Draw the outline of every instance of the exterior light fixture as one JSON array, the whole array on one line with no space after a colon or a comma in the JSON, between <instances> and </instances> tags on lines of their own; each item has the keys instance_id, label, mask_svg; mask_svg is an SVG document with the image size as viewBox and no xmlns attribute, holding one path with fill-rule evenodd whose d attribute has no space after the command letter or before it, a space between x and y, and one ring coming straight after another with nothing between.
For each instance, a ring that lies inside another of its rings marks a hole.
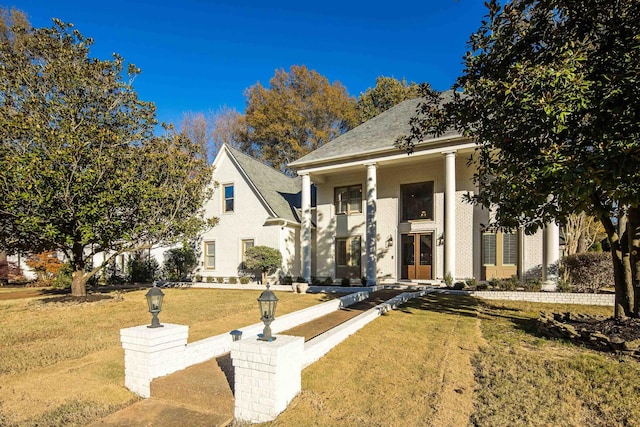
<instances>
[{"instance_id":1,"label":"exterior light fixture","mask_svg":"<svg viewBox=\"0 0 640 427\"><path fill-rule=\"evenodd\" d=\"M151 325L146 326L149 328L153 328L164 327L160 323L158 317L158 313L161 312L164 294L155 284L145 295L147 300L149 312L152 314L152 320Z\"/></svg>"},{"instance_id":2,"label":"exterior light fixture","mask_svg":"<svg viewBox=\"0 0 640 427\"><path fill-rule=\"evenodd\" d=\"M274 319L278 299L274 293L269 288L270 285L267 282L267 289L261 293L258 299L261 316L261 319L265 325L262 335L259 335L258 339L264 341L270 342L276 339L276 337L272 337L270 325Z\"/></svg>"},{"instance_id":3,"label":"exterior light fixture","mask_svg":"<svg viewBox=\"0 0 640 427\"><path fill-rule=\"evenodd\" d=\"M393 246L393 236L391 235L390 234L386 240L385 245L388 249L389 248Z\"/></svg>"}]
</instances>

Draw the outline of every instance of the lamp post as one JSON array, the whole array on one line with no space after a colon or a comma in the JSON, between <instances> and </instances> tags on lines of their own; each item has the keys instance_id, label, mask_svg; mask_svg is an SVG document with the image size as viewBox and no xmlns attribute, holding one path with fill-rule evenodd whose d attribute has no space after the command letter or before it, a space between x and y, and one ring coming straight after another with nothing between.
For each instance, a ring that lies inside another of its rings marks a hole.
<instances>
[{"instance_id":1,"label":"lamp post","mask_svg":"<svg viewBox=\"0 0 640 427\"><path fill-rule=\"evenodd\" d=\"M276 306L279 299L276 296L269 288L270 285L267 282L267 289L261 293L258 299L261 316L261 319L265 325L262 335L257 339L264 341L272 341L276 339L276 337L272 337L270 325L275 317Z\"/></svg>"},{"instance_id":2,"label":"lamp post","mask_svg":"<svg viewBox=\"0 0 640 427\"><path fill-rule=\"evenodd\" d=\"M164 327L160 323L158 317L158 313L161 311L164 294L155 284L145 295L147 300L149 312L152 314L152 320L151 325L146 326L149 328L153 328Z\"/></svg>"}]
</instances>

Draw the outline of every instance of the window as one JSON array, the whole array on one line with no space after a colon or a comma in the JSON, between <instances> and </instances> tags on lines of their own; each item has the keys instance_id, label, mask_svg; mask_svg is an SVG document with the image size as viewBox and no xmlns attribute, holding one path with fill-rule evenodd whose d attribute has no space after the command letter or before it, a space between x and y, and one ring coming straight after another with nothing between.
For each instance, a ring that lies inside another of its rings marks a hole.
<instances>
[{"instance_id":1,"label":"window","mask_svg":"<svg viewBox=\"0 0 640 427\"><path fill-rule=\"evenodd\" d=\"M483 233L482 238L482 261L483 265L496 265L496 234L492 233Z\"/></svg>"},{"instance_id":2,"label":"window","mask_svg":"<svg viewBox=\"0 0 640 427\"><path fill-rule=\"evenodd\" d=\"M433 194L434 182L424 182L401 185L402 221L417 220L434 220L433 209Z\"/></svg>"},{"instance_id":3,"label":"window","mask_svg":"<svg viewBox=\"0 0 640 427\"><path fill-rule=\"evenodd\" d=\"M223 212L234 212L234 188L233 184L223 185L223 194L224 198L223 205Z\"/></svg>"},{"instance_id":4,"label":"window","mask_svg":"<svg viewBox=\"0 0 640 427\"><path fill-rule=\"evenodd\" d=\"M517 238L516 234L512 233L502 233L503 245L503 265L517 265Z\"/></svg>"},{"instance_id":5,"label":"window","mask_svg":"<svg viewBox=\"0 0 640 427\"><path fill-rule=\"evenodd\" d=\"M246 263L245 265L246 259L246 252L249 248L254 246L254 240L252 239L244 239L243 238L241 248L242 246L242 255L241 253L242 264L241 269L244 270L246 269Z\"/></svg>"},{"instance_id":6,"label":"window","mask_svg":"<svg viewBox=\"0 0 640 427\"><path fill-rule=\"evenodd\" d=\"M336 214L343 214L362 213L362 185L355 185L353 186L335 188L335 208Z\"/></svg>"},{"instance_id":7,"label":"window","mask_svg":"<svg viewBox=\"0 0 640 427\"><path fill-rule=\"evenodd\" d=\"M204 243L205 249L204 254L205 252L205 269L215 269L215 241L209 241Z\"/></svg>"},{"instance_id":8,"label":"window","mask_svg":"<svg viewBox=\"0 0 640 427\"><path fill-rule=\"evenodd\" d=\"M361 264L361 243L359 235L354 237L336 239L336 263L338 267L359 267Z\"/></svg>"}]
</instances>

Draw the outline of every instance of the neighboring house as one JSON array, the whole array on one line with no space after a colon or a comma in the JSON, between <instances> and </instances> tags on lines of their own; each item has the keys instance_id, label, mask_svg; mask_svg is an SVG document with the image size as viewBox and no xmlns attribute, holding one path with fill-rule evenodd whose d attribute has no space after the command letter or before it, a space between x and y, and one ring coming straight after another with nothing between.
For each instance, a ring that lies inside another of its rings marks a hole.
<instances>
[{"instance_id":1,"label":"neighboring house","mask_svg":"<svg viewBox=\"0 0 640 427\"><path fill-rule=\"evenodd\" d=\"M403 102L288 165L302 178L301 235L302 274L307 280L312 276L340 278L367 278L369 284L384 281L408 280L415 281L441 281L448 273L455 279L475 278L482 280L517 275L522 278L531 275L551 279L548 268L558 260L558 227L553 224L532 236L525 236L522 232L506 233L483 232L482 225L488 223L490 212L463 201L463 195L476 191L472 178L476 169L467 163L475 148L475 143L453 131L419 142L411 156L393 146L397 136L410 133L409 119L416 114L417 99ZM317 206L312 223L311 194L312 182L317 187ZM220 203L222 199L219 194L215 203ZM233 183L240 184L240 175Z\"/></svg>"},{"instance_id":2,"label":"neighboring house","mask_svg":"<svg viewBox=\"0 0 640 427\"><path fill-rule=\"evenodd\" d=\"M253 272L247 272L244 266L244 256L246 249L252 246L267 246L281 250L283 260L282 265L275 275L296 277L300 275L300 223L299 214L301 186L301 179L290 177L225 144L219 151L213 163L213 195L205 206L205 217L219 217L217 225L201 235L202 241L202 250L201 263L197 274L203 275L203 281L208 277L236 277ZM260 278L260 274L255 274L256 280Z\"/></svg>"}]
</instances>

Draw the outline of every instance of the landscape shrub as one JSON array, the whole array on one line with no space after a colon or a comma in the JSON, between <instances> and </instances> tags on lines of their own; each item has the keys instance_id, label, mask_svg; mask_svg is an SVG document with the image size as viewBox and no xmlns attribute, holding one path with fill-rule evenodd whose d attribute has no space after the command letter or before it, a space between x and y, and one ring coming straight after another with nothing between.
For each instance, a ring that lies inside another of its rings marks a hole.
<instances>
[{"instance_id":1,"label":"landscape shrub","mask_svg":"<svg viewBox=\"0 0 640 427\"><path fill-rule=\"evenodd\" d=\"M300 276L296 277L296 282L299 283L305 283L306 281L304 277Z\"/></svg>"},{"instance_id":2,"label":"landscape shrub","mask_svg":"<svg viewBox=\"0 0 640 427\"><path fill-rule=\"evenodd\" d=\"M236 284L238 279L236 279L238 278L233 276L228 278L228 283L231 284Z\"/></svg>"},{"instance_id":3,"label":"landscape shrub","mask_svg":"<svg viewBox=\"0 0 640 427\"><path fill-rule=\"evenodd\" d=\"M61 289L67 289L71 288L72 282L72 277L73 269L69 263L64 263L59 269L53 281L53 287Z\"/></svg>"},{"instance_id":4,"label":"landscape shrub","mask_svg":"<svg viewBox=\"0 0 640 427\"><path fill-rule=\"evenodd\" d=\"M280 282L283 285L290 285L293 283L293 279L292 276L289 275L281 277Z\"/></svg>"},{"instance_id":5,"label":"landscape shrub","mask_svg":"<svg viewBox=\"0 0 640 427\"><path fill-rule=\"evenodd\" d=\"M224 277L220 276L216 277L215 280L216 282L221 284L224 283ZM212 281L213 283L213 280Z\"/></svg>"},{"instance_id":6,"label":"landscape shrub","mask_svg":"<svg viewBox=\"0 0 640 427\"><path fill-rule=\"evenodd\" d=\"M37 277L38 286L51 286L63 265L63 261L59 260L55 251L47 251L32 255L26 260L26 264L33 269Z\"/></svg>"},{"instance_id":7,"label":"landscape shrub","mask_svg":"<svg viewBox=\"0 0 640 427\"><path fill-rule=\"evenodd\" d=\"M332 277L326 277L324 281L324 285L326 286L330 286L333 285L334 282Z\"/></svg>"},{"instance_id":8,"label":"landscape shrub","mask_svg":"<svg viewBox=\"0 0 640 427\"><path fill-rule=\"evenodd\" d=\"M572 292L597 292L603 288L613 286L614 282L613 266L610 252L589 252L580 254L571 255L564 258L563 263L568 275L568 281Z\"/></svg>"},{"instance_id":9,"label":"landscape shrub","mask_svg":"<svg viewBox=\"0 0 640 427\"><path fill-rule=\"evenodd\" d=\"M466 280L466 284L469 288L473 289L477 289L478 283L477 279L475 278L470 278Z\"/></svg>"},{"instance_id":10,"label":"landscape shrub","mask_svg":"<svg viewBox=\"0 0 640 427\"><path fill-rule=\"evenodd\" d=\"M214 283L216 281L215 278L216 277L211 276L207 276L205 279L206 282L209 283Z\"/></svg>"},{"instance_id":11,"label":"landscape shrub","mask_svg":"<svg viewBox=\"0 0 640 427\"><path fill-rule=\"evenodd\" d=\"M524 282L522 285L523 286L525 291L530 292L537 292L541 291L542 287L542 283L540 279L532 279Z\"/></svg>"},{"instance_id":12,"label":"landscape shrub","mask_svg":"<svg viewBox=\"0 0 640 427\"><path fill-rule=\"evenodd\" d=\"M489 284L485 282L478 282L475 287L477 291L484 291L488 290L489 286Z\"/></svg>"},{"instance_id":13,"label":"landscape shrub","mask_svg":"<svg viewBox=\"0 0 640 427\"><path fill-rule=\"evenodd\" d=\"M351 283L349 278L347 277L345 277L341 279L341 286L344 287L349 287Z\"/></svg>"},{"instance_id":14,"label":"landscape shrub","mask_svg":"<svg viewBox=\"0 0 640 427\"><path fill-rule=\"evenodd\" d=\"M202 282L202 276L198 274L194 277L195 282L200 283L198 282Z\"/></svg>"},{"instance_id":15,"label":"landscape shrub","mask_svg":"<svg viewBox=\"0 0 640 427\"><path fill-rule=\"evenodd\" d=\"M146 255L140 252L136 252L127 265L127 273L128 281L132 283L135 282L145 282L150 283L155 280L159 269L159 265L155 258L150 258Z\"/></svg>"},{"instance_id":16,"label":"landscape shrub","mask_svg":"<svg viewBox=\"0 0 640 427\"><path fill-rule=\"evenodd\" d=\"M313 286L319 286L323 283L321 278L317 277L312 277L312 281L311 281Z\"/></svg>"},{"instance_id":17,"label":"landscape shrub","mask_svg":"<svg viewBox=\"0 0 640 427\"><path fill-rule=\"evenodd\" d=\"M457 282L453 285L453 289L456 290L463 290L465 287L465 283L463 282Z\"/></svg>"},{"instance_id":18,"label":"landscape shrub","mask_svg":"<svg viewBox=\"0 0 640 427\"><path fill-rule=\"evenodd\" d=\"M452 287L453 283L453 278L451 274L452 273L447 273L444 277L444 281L445 285L449 288Z\"/></svg>"},{"instance_id":19,"label":"landscape shrub","mask_svg":"<svg viewBox=\"0 0 640 427\"><path fill-rule=\"evenodd\" d=\"M363 276L362 278L361 276L361 282L362 286L366 286L368 282L367 278Z\"/></svg>"},{"instance_id":20,"label":"landscape shrub","mask_svg":"<svg viewBox=\"0 0 640 427\"><path fill-rule=\"evenodd\" d=\"M248 284L250 281L250 277L248 276L241 276L239 279L240 283L243 284Z\"/></svg>"}]
</instances>

